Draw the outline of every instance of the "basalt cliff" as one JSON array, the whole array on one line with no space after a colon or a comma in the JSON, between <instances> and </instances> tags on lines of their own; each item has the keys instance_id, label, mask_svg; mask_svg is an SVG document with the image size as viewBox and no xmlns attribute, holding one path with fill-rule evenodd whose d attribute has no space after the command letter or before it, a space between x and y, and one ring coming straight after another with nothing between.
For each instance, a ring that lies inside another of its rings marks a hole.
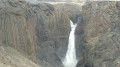
<instances>
[{"instance_id":1,"label":"basalt cliff","mask_svg":"<svg viewBox=\"0 0 120 67\"><path fill-rule=\"evenodd\" d=\"M120 28L120 2L115 2L111 1L107 2L108 1L104 2L100 1L102 2L91 2L85 3L87 4L82 7L83 21L83 28L82 28L84 32L82 35L83 37L81 44L82 42L83 47L82 51L84 56L82 58L81 56L77 67L81 67L81 64L84 67L119 67L120 65L120 35L119 36L120 32L119 30Z\"/></svg>"},{"instance_id":2,"label":"basalt cliff","mask_svg":"<svg viewBox=\"0 0 120 67\"><path fill-rule=\"evenodd\" d=\"M87 2L83 5L80 4L82 3L68 3L48 2L44 3L39 2L33 3L28 1L22 0L0 0L0 67L63 67L62 61L61 61L65 56L67 49L68 43L68 39L70 32L70 20L71 20L75 23L77 23L77 27L75 32L76 42L76 49L77 59L79 59L78 63L77 63L76 67L119 67L120 65L120 57L119 53L120 41L120 37L119 32L120 26L120 15L119 17L120 11L120 2L112 2L108 1L104 2L100 1L96 2Z\"/></svg>"},{"instance_id":3,"label":"basalt cliff","mask_svg":"<svg viewBox=\"0 0 120 67\"><path fill-rule=\"evenodd\" d=\"M0 62L2 66L19 67L63 67L63 65L61 61L62 58L64 58L67 48L68 40L70 29L70 19L75 23L76 23L82 19L81 12L81 8L79 4L71 3L56 3L58 4L50 3L34 3L22 0L0 0L0 49L1 53L0 54Z\"/></svg>"}]
</instances>

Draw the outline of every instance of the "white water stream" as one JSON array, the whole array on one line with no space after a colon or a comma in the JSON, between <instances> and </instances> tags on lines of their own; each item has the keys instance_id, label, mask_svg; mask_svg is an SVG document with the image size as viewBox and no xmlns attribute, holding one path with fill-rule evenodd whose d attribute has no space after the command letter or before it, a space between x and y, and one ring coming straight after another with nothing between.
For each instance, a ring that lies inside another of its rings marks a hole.
<instances>
[{"instance_id":1,"label":"white water stream","mask_svg":"<svg viewBox=\"0 0 120 67\"><path fill-rule=\"evenodd\" d=\"M73 23L70 19L71 27L71 31L69 36L69 40L67 52L65 57L63 61L64 67L76 67L77 61L76 55L75 44L75 33L74 35L77 24L73 24Z\"/></svg>"}]
</instances>

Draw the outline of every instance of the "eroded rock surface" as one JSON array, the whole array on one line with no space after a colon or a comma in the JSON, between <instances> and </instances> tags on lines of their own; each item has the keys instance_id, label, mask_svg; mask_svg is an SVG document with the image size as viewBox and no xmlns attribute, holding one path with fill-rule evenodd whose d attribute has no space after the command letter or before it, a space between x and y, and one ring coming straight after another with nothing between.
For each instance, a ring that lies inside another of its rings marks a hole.
<instances>
[{"instance_id":1,"label":"eroded rock surface","mask_svg":"<svg viewBox=\"0 0 120 67\"><path fill-rule=\"evenodd\" d=\"M4 46L4 47L8 46L16 50L22 54L20 55L22 55L37 64L44 67L63 67L62 63L60 59L64 57L67 49L67 46L70 29L70 19L75 23L79 22L78 17L81 18L81 7L79 4L69 3L54 4L48 3L34 3L22 0L0 0L0 46ZM78 45L80 45L79 42ZM0 56L2 54L1 52ZM34 65L33 67L35 67Z\"/></svg>"},{"instance_id":2,"label":"eroded rock surface","mask_svg":"<svg viewBox=\"0 0 120 67\"><path fill-rule=\"evenodd\" d=\"M83 11L83 16L84 28L83 26L84 32L83 37L84 37L82 42L83 46L83 50L85 61L84 59L85 65L85 67L119 67L120 62L119 58L120 54L120 40L119 42L120 38L120 30L119 32L120 28L120 2L90 2L83 6L82 13ZM79 65L82 63L81 62L80 61L77 67L83 67Z\"/></svg>"},{"instance_id":3,"label":"eroded rock surface","mask_svg":"<svg viewBox=\"0 0 120 67\"><path fill-rule=\"evenodd\" d=\"M39 15L36 16L41 16L37 18L40 20L38 22L37 20L35 31L36 29L37 50L37 58L42 59L40 60L49 61L42 58L45 57L47 55L53 56L53 54L58 55L56 56L62 59L64 59L67 49L68 41L68 39L70 31L70 19L75 23L79 22L78 21L78 17L81 17L80 12L81 7L79 5L68 3L64 4L54 4L53 6L50 4L45 4L43 5L47 7L48 8L43 8L41 7L42 10L40 11L36 9L34 10L38 11L38 14L41 12L44 12ZM53 67L62 67L60 64L53 60L56 59L54 57L52 58L52 57L48 59L53 61L57 63L51 66ZM38 63L41 64L43 63ZM80 45L79 43L78 45Z\"/></svg>"}]
</instances>

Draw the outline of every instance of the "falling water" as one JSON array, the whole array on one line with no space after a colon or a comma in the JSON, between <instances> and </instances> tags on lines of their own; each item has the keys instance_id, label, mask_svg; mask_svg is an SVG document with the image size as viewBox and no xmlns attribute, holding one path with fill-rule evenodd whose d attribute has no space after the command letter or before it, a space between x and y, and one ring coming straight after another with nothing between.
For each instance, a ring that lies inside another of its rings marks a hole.
<instances>
[{"instance_id":1,"label":"falling water","mask_svg":"<svg viewBox=\"0 0 120 67\"><path fill-rule=\"evenodd\" d=\"M68 49L65 57L63 61L64 66L67 67L76 67L77 60L76 57L75 44L75 34L74 34L77 24L73 24L73 23L70 19L71 26L71 30L69 38Z\"/></svg>"}]
</instances>

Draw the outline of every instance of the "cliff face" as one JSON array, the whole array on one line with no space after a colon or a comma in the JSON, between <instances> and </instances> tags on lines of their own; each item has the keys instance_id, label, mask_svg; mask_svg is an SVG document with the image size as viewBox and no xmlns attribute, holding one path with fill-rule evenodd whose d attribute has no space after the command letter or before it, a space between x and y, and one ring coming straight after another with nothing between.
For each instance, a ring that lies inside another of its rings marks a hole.
<instances>
[{"instance_id":1,"label":"cliff face","mask_svg":"<svg viewBox=\"0 0 120 67\"><path fill-rule=\"evenodd\" d=\"M0 46L1 46L6 50L5 46L6 47L11 47L17 50L17 52L20 52L24 57L28 58L41 66L46 67L62 67L62 63L60 59L58 58L63 58L65 55L67 48L68 39L70 30L70 19L75 23L77 23L79 21L77 17L81 18L81 16L80 9L81 9L80 5L75 4L71 3L54 4L46 3L30 3L23 0L1 0L0 3ZM3 61L0 62L4 63ZM12 54L7 54L10 55ZM80 45L79 43L78 45ZM0 58L2 58L1 56ZM18 57L17 58L18 60Z\"/></svg>"},{"instance_id":2,"label":"cliff face","mask_svg":"<svg viewBox=\"0 0 120 67\"><path fill-rule=\"evenodd\" d=\"M119 30L120 28L120 15L119 17L120 13L120 2L90 2L83 6L82 13L83 11L83 20L84 24L82 25L84 25L83 29L84 31L84 35L83 33L84 38L82 44L83 42L83 51L85 58L84 56L85 62L84 60L85 64L85 67L119 67L120 63L119 64L120 60L120 48L119 50L120 46L120 34L119 36L120 32ZM79 64L81 64L81 62L79 62L78 66L79 67L80 67Z\"/></svg>"},{"instance_id":3,"label":"cliff face","mask_svg":"<svg viewBox=\"0 0 120 67\"><path fill-rule=\"evenodd\" d=\"M1 0L0 3L0 45L13 47L13 48L17 49L17 50L25 55L26 55L26 57L30 58L35 61L35 41L34 37L35 39L34 26L35 26L34 19L32 17L32 12L31 14L27 14L30 13L29 9L30 9L29 5L31 4L26 4L28 3L22 1L8 0Z\"/></svg>"},{"instance_id":4,"label":"cliff face","mask_svg":"<svg viewBox=\"0 0 120 67\"><path fill-rule=\"evenodd\" d=\"M52 64L54 64L50 67L62 67L59 62L56 62L58 57L62 59L64 58L67 50L68 39L70 30L70 19L75 23L77 23L78 18L75 17L81 17L80 12L81 7L79 5L67 3L65 4L53 4L53 6L49 4L42 4L44 5L44 9L40 4L40 10L36 9L35 8L37 15L38 16L39 16L37 21L36 22L35 30L36 32L36 36L37 46L36 53L38 60L36 61L41 62L38 64L43 64L43 61L40 60L42 60L47 61ZM40 15L37 14L41 13L40 14ZM78 45L80 45L79 43ZM46 63L45 64L46 66Z\"/></svg>"},{"instance_id":5,"label":"cliff face","mask_svg":"<svg viewBox=\"0 0 120 67\"><path fill-rule=\"evenodd\" d=\"M68 40L70 29L70 19L75 23L79 22L78 23L75 34L76 34L76 47L77 57L81 56L79 61L77 65L77 67L119 67L120 65L120 54L119 56L120 50L120 30L119 32L120 26L120 15L119 17L120 11L120 2L90 2L83 6L82 13L81 12L81 6L80 4L70 3L56 3L58 4L52 3L34 3L22 0L0 0L0 66L15 67L63 67L62 63L60 59L60 58L63 59L65 55L67 48ZM26 63L26 65L23 64Z\"/></svg>"}]
</instances>

